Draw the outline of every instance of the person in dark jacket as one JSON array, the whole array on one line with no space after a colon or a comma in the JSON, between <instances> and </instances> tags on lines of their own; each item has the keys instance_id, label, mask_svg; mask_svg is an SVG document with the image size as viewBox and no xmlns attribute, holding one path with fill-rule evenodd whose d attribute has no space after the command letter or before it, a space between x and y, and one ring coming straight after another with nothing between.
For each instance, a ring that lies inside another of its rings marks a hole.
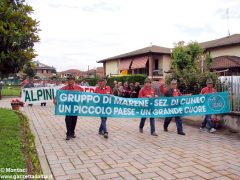
<instances>
[{"instance_id":1,"label":"person in dark jacket","mask_svg":"<svg viewBox=\"0 0 240 180\"><path fill-rule=\"evenodd\" d=\"M139 82L135 82L135 85L132 91L131 92L130 97L133 98L138 98L139 92L141 90L140 83Z\"/></svg>"},{"instance_id":2,"label":"person in dark jacket","mask_svg":"<svg viewBox=\"0 0 240 180\"><path fill-rule=\"evenodd\" d=\"M162 87L161 92L166 95L165 96L169 97L173 97L182 96L182 94L178 88L177 87L177 80L172 80L171 83L171 88L167 89ZM183 131L182 121L183 121L181 117L180 116L176 116L175 118L177 129L177 133L180 135L185 135L185 133ZM164 131L166 132L168 131L168 127L173 117L166 117L164 121Z\"/></svg>"},{"instance_id":3,"label":"person in dark jacket","mask_svg":"<svg viewBox=\"0 0 240 180\"><path fill-rule=\"evenodd\" d=\"M28 82L24 85L24 88L33 88L34 86L34 79L33 78L29 78ZM32 106L34 104L28 104L28 106Z\"/></svg>"},{"instance_id":4,"label":"person in dark jacket","mask_svg":"<svg viewBox=\"0 0 240 180\"><path fill-rule=\"evenodd\" d=\"M130 96L131 89L130 88L128 82L125 82L123 88L123 97L125 98L129 98Z\"/></svg>"}]
</instances>

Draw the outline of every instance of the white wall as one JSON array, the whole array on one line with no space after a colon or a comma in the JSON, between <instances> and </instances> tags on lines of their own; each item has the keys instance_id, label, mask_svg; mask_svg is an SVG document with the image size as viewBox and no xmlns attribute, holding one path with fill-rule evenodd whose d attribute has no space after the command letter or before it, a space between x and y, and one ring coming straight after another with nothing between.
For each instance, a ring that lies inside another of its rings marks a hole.
<instances>
[{"instance_id":1,"label":"white wall","mask_svg":"<svg viewBox=\"0 0 240 180\"><path fill-rule=\"evenodd\" d=\"M236 56L240 57L240 45L236 45L238 46L224 47L218 48L210 50L210 53L213 58L216 57L228 55L231 56Z\"/></svg>"},{"instance_id":2,"label":"white wall","mask_svg":"<svg viewBox=\"0 0 240 180\"><path fill-rule=\"evenodd\" d=\"M119 74L119 60L109 60L111 61L106 61L106 75L115 74Z\"/></svg>"}]
</instances>

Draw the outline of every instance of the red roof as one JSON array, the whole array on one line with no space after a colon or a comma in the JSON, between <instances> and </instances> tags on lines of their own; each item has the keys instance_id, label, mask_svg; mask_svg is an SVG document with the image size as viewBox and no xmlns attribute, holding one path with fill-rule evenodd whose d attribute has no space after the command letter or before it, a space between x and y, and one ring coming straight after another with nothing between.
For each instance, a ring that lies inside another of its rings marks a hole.
<instances>
[{"instance_id":1,"label":"red roof","mask_svg":"<svg viewBox=\"0 0 240 180\"><path fill-rule=\"evenodd\" d=\"M213 40L200 43L201 46L205 49L207 49L219 47L233 45L240 44L240 34L234 34L232 35L218 39Z\"/></svg>"},{"instance_id":2,"label":"red roof","mask_svg":"<svg viewBox=\"0 0 240 180\"><path fill-rule=\"evenodd\" d=\"M70 69L65 71L59 72L62 73L69 73L73 74L82 73L82 71L75 69Z\"/></svg>"},{"instance_id":3,"label":"red roof","mask_svg":"<svg viewBox=\"0 0 240 180\"><path fill-rule=\"evenodd\" d=\"M218 69L229 68L240 67L240 57L234 56L221 56L213 58L213 60L212 64L211 69Z\"/></svg>"}]
</instances>

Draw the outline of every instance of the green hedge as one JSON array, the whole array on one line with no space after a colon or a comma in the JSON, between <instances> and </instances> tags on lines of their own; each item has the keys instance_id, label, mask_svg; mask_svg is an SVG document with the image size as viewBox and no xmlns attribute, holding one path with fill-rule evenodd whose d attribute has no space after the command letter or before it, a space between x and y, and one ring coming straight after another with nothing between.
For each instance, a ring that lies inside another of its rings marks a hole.
<instances>
[{"instance_id":1,"label":"green hedge","mask_svg":"<svg viewBox=\"0 0 240 180\"><path fill-rule=\"evenodd\" d=\"M95 86L98 82L99 78L89 78L91 79L86 79L86 80L89 84L91 86Z\"/></svg>"},{"instance_id":2,"label":"green hedge","mask_svg":"<svg viewBox=\"0 0 240 180\"><path fill-rule=\"evenodd\" d=\"M121 76L109 77L107 80L107 84L112 87L113 87L115 79L117 82L121 82L123 83L127 81L130 83L131 82L135 83L136 82L140 82L140 84L144 84L144 80L148 77L145 75L138 74L134 75L127 75Z\"/></svg>"}]
</instances>

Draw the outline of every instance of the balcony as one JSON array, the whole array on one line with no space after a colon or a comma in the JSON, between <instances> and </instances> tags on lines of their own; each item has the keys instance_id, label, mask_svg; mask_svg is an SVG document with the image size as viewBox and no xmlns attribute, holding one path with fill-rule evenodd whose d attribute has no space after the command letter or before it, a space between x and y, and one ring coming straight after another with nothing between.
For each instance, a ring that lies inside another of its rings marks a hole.
<instances>
[{"instance_id":1,"label":"balcony","mask_svg":"<svg viewBox=\"0 0 240 180\"><path fill-rule=\"evenodd\" d=\"M160 79L158 78L163 77L163 69L159 68L161 69L156 69L152 71L152 76L150 77L149 75L149 78L154 79Z\"/></svg>"}]
</instances>

